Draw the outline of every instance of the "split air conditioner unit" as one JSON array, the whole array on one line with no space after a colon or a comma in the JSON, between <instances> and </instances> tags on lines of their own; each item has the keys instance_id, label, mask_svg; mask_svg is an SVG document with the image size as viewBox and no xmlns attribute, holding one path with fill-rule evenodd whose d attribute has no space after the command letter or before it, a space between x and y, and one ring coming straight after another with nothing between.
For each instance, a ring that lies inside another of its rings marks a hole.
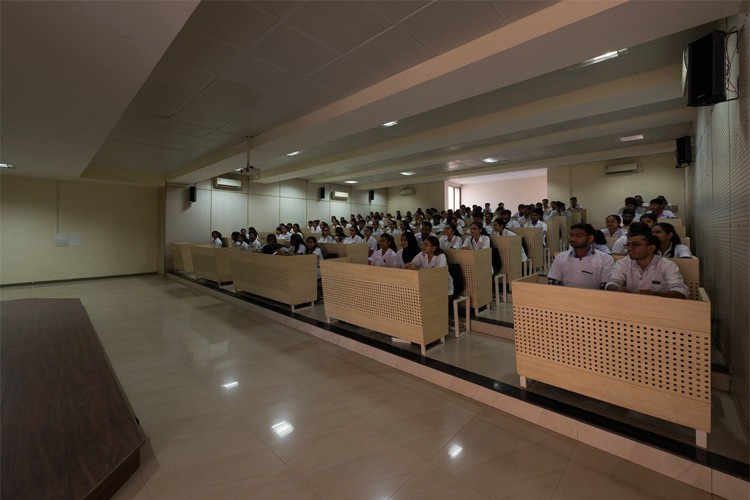
<instances>
[{"instance_id":1,"label":"split air conditioner unit","mask_svg":"<svg viewBox=\"0 0 750 500\"><path fill-rule=\"evenodd\" d=\"M225 189L238 190L242 190L242 181L238 179L225 178L221 177L215 177L214 180L214 188Z\"/></svg>"},{"instance_id":2,"label":"split air conditioner unit","mask_svg":"<svg viewBox=\"0 0 750 500\"><path fill-rule=\"evenodd\" d=\"M415 188L404 188L400 190L400 195L403 196L410 196L415 194Z\"/></svg>"},{"instance_id":3,"label":"split air conditioner unit","mask_svg":"<svg viewBox=\"0 0 750 500\"><path fill-rule=\"evenodd\" d=\"M330 198L331 200L348 201L349 195L347 192L335 191L331 191Z\"/></svg>"},{"instance_id":4,"label":"split air conditioner unit","mask_svg":"<svg viewBox=\"0 0 750 500\"><path fill-rule=\"evenodd\" d=\"M606 175L614 174L630 172L634 172L638 170L638 163L630 163L626 164L611 165L605 166L604 170Z\"/></svg>"}]
</instances>

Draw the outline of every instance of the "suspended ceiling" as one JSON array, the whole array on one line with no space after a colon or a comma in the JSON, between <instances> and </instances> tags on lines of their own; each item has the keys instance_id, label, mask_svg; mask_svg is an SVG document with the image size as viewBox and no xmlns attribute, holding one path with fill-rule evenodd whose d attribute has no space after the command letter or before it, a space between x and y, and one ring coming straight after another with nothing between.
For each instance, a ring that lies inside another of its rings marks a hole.
<instances>
[{"instance_id":1,"label":"suspended ceiling","mask_svg":"<svg viewBox=\"0 0 750 500\"><path fill-rule=\"evenodd\" d=\"M261 169L260 183L299 178L324 183L358 180L357 188L370 189L499 172L623 158L673 150L675 138L689 134L693 111L685 106L681 76L681 54L686 45L712 29L709 23L737 12L740 2L547 1L171 2L2 2L2 121L0 161L17 165L16 175L160 184L167 182L192 183L244 167L249 144L252 164ZM593 64L580 63L601 54L626 48L618 57ZM643 133L641 142L620 142L619 137ZM398 126L382 129L381 123L398 119ZM491 165L481 161L489 156L501 160Z\"/></svg>"}]
</instances>

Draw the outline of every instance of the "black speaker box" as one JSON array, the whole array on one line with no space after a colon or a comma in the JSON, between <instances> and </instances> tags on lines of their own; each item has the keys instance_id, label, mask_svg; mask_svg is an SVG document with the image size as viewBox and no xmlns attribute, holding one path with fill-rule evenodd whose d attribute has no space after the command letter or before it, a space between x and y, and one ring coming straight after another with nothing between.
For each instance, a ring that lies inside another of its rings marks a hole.
<instances>
[{"instance_id":1,"label":"black speaker box","mask_svg":"<svg viewBox=\"0 0 750 500\"><path fill-rule=\"evenodd\" d=\"M676 139L675 162L676 166L679 167L683 166L685 164L691 164L693 161L691 138L690 136L685 136Z\"/></svg>"},{"instance_id":2,"label":"black speaker box","mask_svg":"<svg viewBox=\"0 0 750 500\"><path fill-rule=\"evenodd\" d=\"M197 187L193 186L189 187L189 201L192 202L196 202L197 200Z\"/></svg>"},{"instance_id":3,"label":"black speaker box","mask_svg":"<svg viewBox=\"0 0 750 500\"><path fill-rule=\"evenodd\" d=\"M320 187L319 190L319 195L320 199L325 199L325 187Z\"/></svg>"},{"instance_id":4,"label":"black speaker box","mask_svg":"<svg viewBox=\"0 0 750 500\"><path fill-rule=\"evenodd\" d=\"M368 198L370 202L374 201L375 197L375 193L374 190L371 190L370 189Z\"/></svg>"},{"instance_id":5,"label":"black speaker box","mask_svg":"<svg viewBox=\"0 0 750 500\"><path fill-rule=\"evenodd\" d=\"M725 71L725 54L726 34L722 31L715 31L688 45L687 54L687 84L688 106L698 107L712 105L726 100Z\"/></svg>"}]
</instances>

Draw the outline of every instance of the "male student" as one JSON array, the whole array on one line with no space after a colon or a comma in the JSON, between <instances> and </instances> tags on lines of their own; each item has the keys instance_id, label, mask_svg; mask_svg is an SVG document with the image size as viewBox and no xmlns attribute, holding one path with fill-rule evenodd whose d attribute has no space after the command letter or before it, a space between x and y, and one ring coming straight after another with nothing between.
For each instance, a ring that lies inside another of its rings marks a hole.
<instances>
[{"instance_id":1,"label":"male student","mask_svg":"<svg viewBox=\"0 0 750 500\"><path fill-rule=\"evenodd\" d=\"M569 234L570 249L557 255L548 274L548 283L554 285L568 286L577 288L598 289L603 289L609 279L612 272L614 261L610 255L595 249L593 245L595 230L591 224L572 224Z\"/></svg>"}]
</instances>

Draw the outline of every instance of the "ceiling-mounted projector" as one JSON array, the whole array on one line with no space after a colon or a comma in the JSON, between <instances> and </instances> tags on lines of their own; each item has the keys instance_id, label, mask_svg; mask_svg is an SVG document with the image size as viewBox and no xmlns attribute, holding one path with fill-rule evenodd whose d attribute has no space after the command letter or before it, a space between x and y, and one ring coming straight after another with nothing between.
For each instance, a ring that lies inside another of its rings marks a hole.
<instances>
[{"instance_id":1,"label":"ceiling-mounted projector","mask_svg":"<svg viewBox=\"0 0 750 500\"><path fill-rule=\"evenodd\" d=\"M236 173L247 176L252 179L259 179L261 172L261 170L251 165L247 165L246 167L242 168L236 170Z\"/></svg>"}]
</instances>

